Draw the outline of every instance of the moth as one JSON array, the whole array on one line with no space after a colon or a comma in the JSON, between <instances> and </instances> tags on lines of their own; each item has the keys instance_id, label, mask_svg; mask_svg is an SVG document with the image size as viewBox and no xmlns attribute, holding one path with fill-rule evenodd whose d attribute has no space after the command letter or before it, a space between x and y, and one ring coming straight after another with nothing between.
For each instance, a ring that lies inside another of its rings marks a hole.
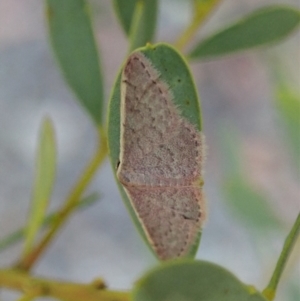
<instances>
[{"instance_id":1,"label":"moth","mask_svg":"<svg viewBox=\"0 0 300 301\"><path fill-rule=\"evenodd\" d=\"M161 79L159 73L145 55L138 51L130 55L125 64L121 78L121 83L120 162L117 169L117 178L122 185L141 224L148 240L159 259L165 260L188 255L195 242L200 231L205 217L205 205L202 187L202 175L204 156L204 137L189 120L181 116L180 111L173 102L173 95L168 84Z\"/></svg>"}]
</instances>

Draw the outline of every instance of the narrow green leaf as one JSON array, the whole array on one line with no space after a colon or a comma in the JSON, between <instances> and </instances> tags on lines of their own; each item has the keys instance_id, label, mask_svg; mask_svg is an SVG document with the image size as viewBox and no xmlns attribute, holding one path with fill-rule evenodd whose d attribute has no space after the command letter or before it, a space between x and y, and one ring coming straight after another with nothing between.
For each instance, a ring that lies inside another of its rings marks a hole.
<instances>
[{"instance_id":1,"label":"narrow green leaf","mask_svg":"<svg viewBox=\"0 0 300 301\"><path fill-rule=\"evenodd\" d=\"M199 131L201 131L202 125L201 112L199 106L198 96L191 73L182 56L172 47L163 43L155 45L148 45L139 49L151 62L156 69L160 72L160 78L168 84L173 94L173 100L177 107L180 108L181 115L194 124ZM111 163L115 175L119 161L120 151L120 83L121 70L112 91L109 105L108 124L108 141ZM150 246L143 229L131 204L124 190L116 178L116 180L118 185L124 202L137 228L144 239L148 244ZM200 237L198 240L190 251L190 256L193 257L196 253Z\"/></svg>"},{"instance_id":2,"label":"narrow green leaf","mask_svg":"<svg viewBox=\"0 0 300 301\"><path fill-rule=\"evenodd\" d=\"M130 51L133 51L135 49L146 45L146 43L151 42L155 32L156 24L157 4L157 0L146 0L142 1L138 1L136 5L130 31Z\"/></svg>"},{"instance_id":3,"label":"narrow green leaf","mask_svg":"<svg viewBox=\"0 0 300 301\"><path fill-rule=\"evenodd\" d=\"M132 50L138 47L143 46L148 42L152 42L155 32L157 19L158 1L156 0L115 0L113 1L116 13L120 20L122 26L125 32L130 39L130 49Z\"/></svg>"},{"instance_id":4,"label":"narrow green leaf","mask_svg":"<svg viewBox=\"0 0 300 301\"><path fill-rule=\"evenodd\" d=\"M231 273L218 265L203 261L179 260L171 262L164 263L150 271L137 282L132 292L132 301L209 301L267 301L253 286L247 286L244 284Z\"/></svg>"},{"instance_id":5,"label":"narrow green leaf","mask_svg":"<svg viewBox=\"0 0 300 301\"><path fill-rule=\"evenodd\" d=\"M0 252L4 251L5 250L15 244L22 239L23 239L26 233L26 228L21 228L12 233L8 236L4 238L0 241ZM86 208L93 204L93 203L99 199L98 193L94 193L84 198L79 202L77 206L77 210L81 210ZM42 223L42 228L45 228L52 223L53 220L56 219L59 213L55 212L54 213L48 214L44 219Z\"/></svg>"},{"instance_id":6,"label":"narrow green leaf","mask_svg":"<svg viewBox=\"0 0 300 301\"><path fill-rule=\"evenodd\" d=\"M147 39L145 42L144 30L145 32L144 27L147 26L144 22L144 19L145 3L141 1L136 4L130 33L130 43L129 50L130 52L139 47L146 46L144 45L147 43Z\"/></svg>"},{"instance_id":7,"label":"narrow green leaf","mask_svg":"<svg viewBox=\"0 0 300 301\"><path fill-rule=\"evenodd\" d=\"M54 51L66 80L77 96L81 104L87 111L97 125L101 124L102 120L103 92L103 87L102 76L100 70L99 58L91 24L89 8L85 0L46 0L47 8L47 16L49 29L49 33Z\"/></svg>"},{"instance_id":8,"label":"narrow green leaf","mask_svg":"<svg viewBox=\"0 0 300 301\"><path fill-rule=\"evenodd\" d=\"M264 237L265 231L272 230L276 230L280 229L281 225L279 218L275 215L268 201L264 195L258 191L255 190L246 180L242 175L234 177L226 177L227 179L224 185L224 190L227 201L235 215L246 225L249 230L254 230L262 236Z\"/></svg>"},{"instance_id":9,"label":"narrow green leaf","mask_svg":"<svg viewBox=\"0 0 300 301\"><path fill-rule=\"evenodd\" d=\"M130 32L131 25L134 13L137 0L125 0L127 1L121 0L113 0L114 7L116 14L117 15L122 26L127 36L129 36Z\"/></svg>"},{"instance_id":10,"label":"narrow green leaf","mask_svg":"<svg viewBox=\"0 0 300 301\"><path fill-rule=\"evenodd\" d=\"M200 58L200 59L228 54L235 52L269 44L280 41L293 31L300 23L300 11L289 7L279 6L270 6L258 10L223 30L209 37L202 41L193 49L189 55L192 58Z\"/></svg>"},{"instance_id":11,"label":"narrow green leaf","mask_svg":"<svg viewBox=\"0 0 300 301\"><path fill-rule=\"evenodd\" d=\"M221 138L221 148L223 156L224 183L223 184L224 195L228 205L236 217L242 221L247 227L247 229L255 231L256 236L260 235L261 238L265 233L265 231L280 229L282 225L279 218L275 214L266 196L261 191L257 190L250 184L245 175L245 172L242 167L241 158L240 142L238 139L238 134L228 125L223 125L222 123L220 136Z\"/></svg>"},{"instance_id":12,"label":"narrow green leaf","mask_svg":"<svg viewBox=\"0 0 300 301\"><path fill-rule=\"evenodd\" d=\"M39 144L36 159L36 173L31 206L26 233L24 248L24 253L28 253L32 249L37 234L42 224L51 195L54 183L56 170L56 147L54 130L52 123L49 118L45 118L42 124L39 140Z\"/></svg>"},{"instance_id":13,"label":"narrow green leaf","mask_svg":"<svg viewBox=\"0 0 300 301\"><path fill-rule=\"evenodd\" d=\"M294 91L284 83L279 83L277 86L277 94L275 99L278 110L278 112L282 118L284 122L287 136L286 140L290 143L294 157L296 163L297 171L300 172L300 94Z\"/></svg>"}]
</instances>

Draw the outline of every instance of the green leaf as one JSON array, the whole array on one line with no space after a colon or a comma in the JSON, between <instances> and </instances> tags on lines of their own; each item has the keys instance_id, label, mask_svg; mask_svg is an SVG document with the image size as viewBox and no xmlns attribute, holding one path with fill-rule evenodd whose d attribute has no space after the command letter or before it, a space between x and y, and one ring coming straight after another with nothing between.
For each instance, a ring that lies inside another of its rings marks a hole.
<instances>
[{"instance_id":1,"label":"green leaf","mask_svg":"<svg viewBox=\"0 0 300 301\"><path fill-rule=\"evenodd\" d=\"M143 46L148 42L152 42L155 31L157 19L158 4L158 0L115 0L113 1L116 13L118 17L125 32L130 39L130 49L132 50L138 47Z\"/></svg>"},{"instance_id":2,"label":"green leaf","mask_svg":"<svg viewBox=\"0 0 300 301\"><path fill-rule=\"evenodd\" d=\"M249 229L257 230L260 236L264 236L266 230L278 230L282 226L280 220L274 213L271 206L265 196L261 193L253 188L241 174L240 176L232 177L231 178L227 177L224 187L225 196L232 210L235 214L247 227Z\"/></svg>"},{"instance_id":3,"label":"green leaf","mask_svg":"<svg viewBox=\"0 0 300 301\"><path fill-rule=\"evenodd\" d=\"M49 118L45 118L42 124L39 140L39 144L36 159L36 170L35 181L33 190L33 194L30 212L28 220L28 225L26 230L26 234L24 248L24 254L28 253L32 248L34 244L36 236L42 224L53 188L54 184L56 169L56 147L54 130L52 123Z\"/></svg>"},{"instance_id":4,"label":"green leaf","mask_svg":"<svg viewBox=\"0 0 300 301\"><path fill-rule=\"evenodd\" d=\"M203 261L178 260L175 262L168 262L163 264L149 272L138 281L135 286L132 293L133 301L223 301L267 301L254 287L245 285L231 273L218 265Z\"/></svg>"},{"instance_id":5,"label":"green leaf","mask_svg":"<svg viewBox=\"0 0 300 301\"><path fill-rule=\"evenodd\" d=\"M0 243L0 252L1 252L20 241L22 239L23 239L26 234L26 228L22 228L17 230L1 240ZM78 211L86 208L93 204L93 203L99 199L98 193L94 193L84 198L78 203L77 207ZM45 228L52 223L53 220L57 218L59 214L58 212L53 212L55 213L48 214L44 219L42 223L42 228Z\"/></svg>"},{"instance_id":6,"label":"green leaf","mask_svg":"<svg viewBox=\"0 0 300 301\"><path fill-rule=\"evenodd\" d=\"M258 10L223 30L209 37L202 41L193 49L189 55L192 58L200 58L200 59L228 54L235 52L269 44L280 41L293 31L300 24L300 14L299 10L282 6L270 6Z\"/></svg>"},{"instance_id":7,"label":"green leaf","mask_svg":"<svg viewBox=\"0 0 300 301\"><path fill-rule=\"evenodd\" d=\"M223 187L224 195L228 205L236 217L240 219L242 223L246 225L248 230L252 230L256 231L257 236L261 237L269 230L276 230L280 229L282 225L280 219L275 214L266 196L260 191L256 189L250 184L242 167L242 162L240 144L238 137L238 133L227 124L221 124L220 138L221 140L221 151L223 155L223 164L224 178Z\"/></svg>"},{"instance_id":8,"label":"green leaf","mask_svg":"<svg viewBox=\"0 0 300 301\"><path fill-rule=\"evenodd\" d=\"M81 104L89 114L97 125L101 124L102 120L103 92L103 87L102 76L100 70L99 58L91 24L89 8L85 0L46 0L49 31L52 45L56 56L66 80L77 96Z\"/></svg>"},{"instance_id":9,"label":"green leaf","mask_svg":"<svg viewBox=\"0 0 300 301\"><path fill-rule=\"evenodd\" d=\"M297 171L300 172L300 111L300 94L294 91L284 83L279 83L277 87L276 103L278 110L278 112L281 116L285 124L286 134L286 139L291 145L294 157L296 163Z\"/></svg>"},{"instance_id":10,"label":"green leaf","mask_svg":"<svg viewBox=\"0 0 300 301\"><path fill-rule=\"evenodd\" d=\"M134 13L137 0L125 0L127 1L121 0L113 0L114 7L115 11L126 34L129 36L130 32L131 25Z\"/></svg>"},{"instance_id":11,"label":"green leaf","mask_svg":"<svg viewBox=\"0 0 300 301\"><path fill-rule=\"evenodd\" d=\"M157 4L157 0L145 0L143 1L138 1L136 5L131 27L130 32L130 50L132 51L137 48L146 45L146 43L151 42L155 32L156 24Z\"/></svg>"},{"instance_id":12,"label":"green leaf","mask_svg":"<svg viewBox=\"0 0 300 301\"><path fill-rule=\"evenodd\" d=\"M173 101L180 110L182 115L193 124L201 131L202 125L198 97L191 73L183 57L173 48L166 44L161 43L154 45L148 45L137 50L140 51L150 60L153 65L160 73L160 78L166 82L169 85L174 97ZM113 169L115 175L119 160L120 148L120 83L121 71L120 71L112 91L109 105L108 124L108 142L111 162ZM140 233L149 246L151 248L140 223L124 190L117 179L116 179L124 202L134 222ZM195 241L195 244L190 252L190 256L195 256L199 241Z\"/></svg>"}]
</instances>

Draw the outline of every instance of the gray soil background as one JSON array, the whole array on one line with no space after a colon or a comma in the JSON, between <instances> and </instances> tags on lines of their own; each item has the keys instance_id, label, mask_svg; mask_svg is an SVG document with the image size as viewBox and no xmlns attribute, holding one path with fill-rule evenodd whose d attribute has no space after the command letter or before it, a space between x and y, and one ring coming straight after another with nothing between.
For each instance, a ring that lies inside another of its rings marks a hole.
<instances>
[{"instance_id":1,"label":"gray soil background","mask_svg":"<svg viewBox=\"0 0 300 301\"><path fill-rule=\"evenodd\" d=\"M229 269L244 282L263 289L269 279L281 249L283 241L299 210L300 188L288 147L284 141L281 121L274 107L274 87L271 74L270 58L275 59L284 67L283 71L292 87L299 91L300 51L299 32L293 34L281 44L271 48L245 52L191 65L201 99L204 122L204 132L207 138L208 150L205 172L205 189L209 212L197 258L212 261ZM58 147L58 166L57 179L49 211L53 211L60 206L95 150L96 133L91 121L77 103L74 96L64 81L54 60L48 40L44 17L43 0L0 0L0 239L24 225L26 221L34 176L34 162L38 133L42 118L46 115L50 116L55 125ZM34 273L40 276L78 282L89 282L98 277L104 278L110 288L123 290L130 289L135 281L148 269L156 265L157 261L141 239L132 222L121 199L110 165L107 159L92 182L87 193L98 192L102 197L95 205L73 215L34 269ZM282 221L286 230L257 240L252 237L246 227L232 212L225 201L221 186L226 176L222 168L224 157L220 148L221 135L231 129L237 132L239 140L244 169L251 184L266 195L275 213ZM109 1L91 0L94 16L95 33L101 54L105 79L105 92L107 101L115 77L127 51L127 42ZM261 6L278 3L300 6L299 1L224 0L199 34L199 39ZM160 7L157 40L172 43L188 22L190 14L188 1L178 0L162 0ZM277 300L295 301L289 292L292 281L300 278L299 258L295 255L291 259L279 290ZM0 266L5 268L16 261L23 245L19 244L0 254ZM0 294L0 301L16 300L19 294L2 290Z\"/></svg>"}]
</instances>

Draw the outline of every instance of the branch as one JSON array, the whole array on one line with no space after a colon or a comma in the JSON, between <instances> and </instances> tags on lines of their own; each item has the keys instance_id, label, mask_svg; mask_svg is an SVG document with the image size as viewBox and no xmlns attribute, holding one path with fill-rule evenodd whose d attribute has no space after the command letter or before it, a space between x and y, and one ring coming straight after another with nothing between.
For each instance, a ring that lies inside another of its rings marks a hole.
<instances>
[{"instance_id":1,"label":"branch","mask_svg":"<svg viewBox=\"0 0 300 301\"><path fill-rule=\"evenodd\" d=\"M68 301L129 301L130 297L128 292L121 292L106 290L104 289L102 280L96 280L90 284L83 284L67 282L60 282L41 278L31 277L28 273L16 270L9 269L5 270L0 270L0 287L16 290L24 292L25 296L33 296L37 297L44 296L50 296L61 300Z\"/></svg>"},{"instance_id":2,"label":"branch","mask_svg":"<svg viewBox=\"0 0 300 301\"><path fill-rule=\"evenodd\" d=\"M267 287L264 289L263 294L268 300L272 301L275 297L276 291L278 284L283 272L288 259L292 251L296 241L299 235L300 229L300 214L298 214L298 216L289 234L286 239L281 253L270 281Z\"/></svg>"},{"instance_id":3,"label":"branch","mask_svg":"<svg viewBox=\"0 0 300 301\"><path fill-rule=\"evenodd\" d=\"M174 44L179 50L183 50L188 43L190 42L198 30L201 25L206 21L209 15L215 7L219 4L221 0L200 1L194 0L194 14L191 22L189 25L179 37L177 40Z\"/></svg>"},{"instance_id":4,"label":"branch","mask_svg":"<svg viewBox=\"0 0 300 301\"><path fill-rule=\"evenodd\" d=\"M39 244L30 252L23 257L16 266L18 268L24 271L28 271L42 254L52 240L55 236L58 231L65 222L73 210L77 205L83 193L95 174L105 158L107 154L107 142L106 137L103 130L100 130L100 135L101 145L81 176L71 192L65 203L61 209L58 213L57 218L53 222L49 230L41 240Z\"/></svg>"}]
</instances>

